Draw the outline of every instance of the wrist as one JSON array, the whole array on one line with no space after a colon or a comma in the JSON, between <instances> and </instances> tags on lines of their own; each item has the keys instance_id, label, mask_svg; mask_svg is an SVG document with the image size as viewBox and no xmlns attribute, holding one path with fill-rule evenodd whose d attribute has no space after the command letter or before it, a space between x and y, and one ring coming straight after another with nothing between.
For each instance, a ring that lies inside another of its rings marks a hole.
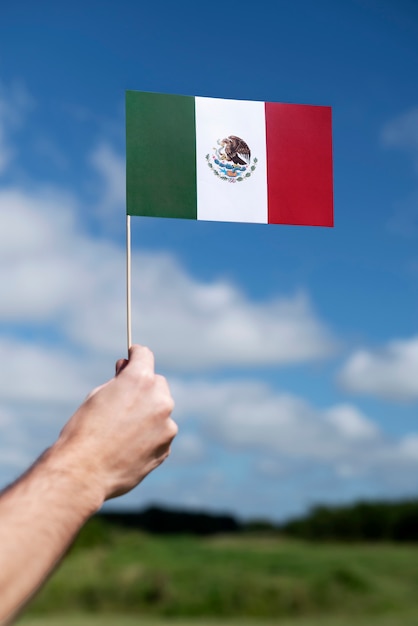
<instances>
[{"instance_id":1,"label":"wrist","mask_svg":"<svg viewBox=\"0 0 418 626\"><path fill-rule=\"evenodd\" d=\"M76 450L68 443L58 439L42 456L39 461L41 465L45 464L49 475L52 480L56 481L60 488L67 492L77 506L83 516L87 518L97 512L103 504L105 497L104 490L97 479L93 464L82 462Z\"/></svg>"}]
</instances>

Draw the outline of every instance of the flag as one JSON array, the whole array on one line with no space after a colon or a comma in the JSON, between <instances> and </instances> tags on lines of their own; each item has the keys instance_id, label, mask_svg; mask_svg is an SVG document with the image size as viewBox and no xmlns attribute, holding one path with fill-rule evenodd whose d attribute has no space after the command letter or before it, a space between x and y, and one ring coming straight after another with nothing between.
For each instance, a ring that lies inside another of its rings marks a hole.
<instances>
[{"instance_id":1,"label":"flag","mask_svg":"<svg viewBox=\"0 0 418 626\"><path fill-rule=\"evenodd\" d=\"M331 129L331 107L174 95L129 91L126 95L127 205L127 215L183 218L199 220L327 226L333 226L332 130Z\"/></svg>"}]
</instances>

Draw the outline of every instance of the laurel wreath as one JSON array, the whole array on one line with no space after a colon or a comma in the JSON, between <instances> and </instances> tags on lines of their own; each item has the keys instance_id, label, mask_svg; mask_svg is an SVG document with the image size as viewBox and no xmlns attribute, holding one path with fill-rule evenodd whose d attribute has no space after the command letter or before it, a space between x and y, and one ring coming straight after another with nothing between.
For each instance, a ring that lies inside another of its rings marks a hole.
<instances>
[{"instance_id":1,"label":"laurel wreath","mask_svg":"<svg viewBox=\"0 0 418 626\"><path fill-rule=\"evenodd\" d=\"M256 158L253 159L253 163L250 167L250 171L246 172L244 176L239 176L235 178L230 178L224 175L221 175L217 169L213 165L210 160L210 156L209 152L206 156L207 164L214 174L217 177L221 180L229 182L241 182L251 177L252 173L256 170L258 159Z\"/></svg>"}]
</instances>

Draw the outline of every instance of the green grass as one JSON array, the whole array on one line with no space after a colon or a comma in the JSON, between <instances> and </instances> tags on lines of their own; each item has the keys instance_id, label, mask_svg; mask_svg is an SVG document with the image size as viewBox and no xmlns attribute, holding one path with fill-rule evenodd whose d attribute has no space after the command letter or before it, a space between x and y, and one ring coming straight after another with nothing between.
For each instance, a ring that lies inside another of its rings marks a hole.
<instances>
[{"instance_id":1,"label":"green grass","mask_svg":"<svg viewBox=\"0 0 418 626\"><path fill-rule=\"evenodd\" d=\"M323 617L311 619L300 618L290 620L286 619L274 620L227 620L223 621L202 619L188 620L152 620L141 617L128 617L116 614L111 616L89 617L84 616L62 617L47 617L37 619L25 618L18 622L22 626L353 626L353 617ZM395 614L390 616L378 617L356 618L355 626L418 626L418 613L412 614Z\"/></svg>"},{"instance_id":2,"label":"green grass","mask_svg":"<svg viewBox=\"0 0 418 626\"><path fill-rule=\"evenodd\" d=\"M397 624L418 626L418 546L317 544L287 541L276 537L232 536L203 539L191 537L154 537L139 533L114 531L97 535L87 543L83 537L30 607L28 616L41 620L23 623L67 626L63 618L46 620L45 615L68 615L68 626L91 626L113 624L122 626L139 623L143 626L168 624L193 626L229 623L232 618L238 619L240 624L251 618L257 623L306 626L345 626L349 624L393 626ZM145 621L151 619L186 618L192 621ZM80 618L69 619L75 613L86 616L84 621ZM117 618L105 617L113 613ZM89 542L97 544L87 548Z\"/></svg>"}]
</instances>

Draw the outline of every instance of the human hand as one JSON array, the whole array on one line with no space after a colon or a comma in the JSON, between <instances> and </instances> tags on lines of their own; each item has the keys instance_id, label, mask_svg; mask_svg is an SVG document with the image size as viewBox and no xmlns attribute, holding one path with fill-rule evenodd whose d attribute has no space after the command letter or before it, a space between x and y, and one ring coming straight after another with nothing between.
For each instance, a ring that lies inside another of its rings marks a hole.
<instances>
[{"instance_id":1,"label":"human hand","mask_svg":"<svg viewBox=\"0 0 418 626\"><path fill-rule=\"evenodd\" d=\"M126 493L142 481L144 477L163 462L169 454L171 442L179 430L171 417L174 404L165 378L154 373L154 354L147 348L135 344L129 351L129 360L121 359L116 364L116 374L114 378L92 392L64 427L54 448L62 454L81 480L91 481L102 501Z\"/></svg>"}]
</instances>

